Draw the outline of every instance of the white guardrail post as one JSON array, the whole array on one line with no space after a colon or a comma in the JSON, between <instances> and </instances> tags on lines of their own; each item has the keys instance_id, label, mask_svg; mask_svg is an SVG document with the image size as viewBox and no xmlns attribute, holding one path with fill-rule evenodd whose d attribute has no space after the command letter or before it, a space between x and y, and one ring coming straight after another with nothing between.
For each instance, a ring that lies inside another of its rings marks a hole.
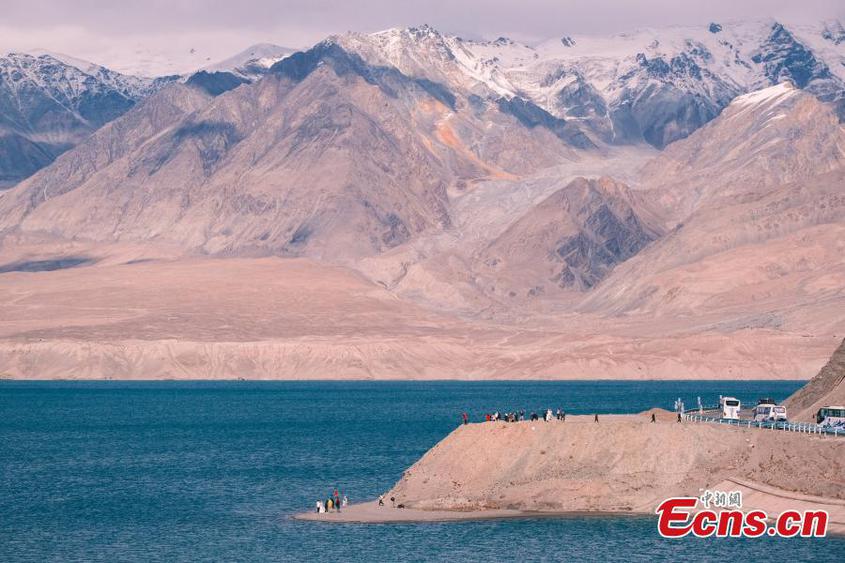
<instances>
[{"instance_id":1,"label":"white guardrail post","mask_svg":"<svg viewBox=\"0 0 845 563\"><path fill-rule=\"evenodd\" d=\"M751 429L753 424L758 429L770 429L773 431L780 429L785 432L802 433L810 435L818 435L824 437L831 434L835 437L840 437L839 428L825 428L817 424L813 424L800 422L783 422L779 425L777 421L769 422L755 421L749 420L745 421L737 419L724 419L713 416L705 416L704 414L681 411L681 415L683 419L690 422L707 423L734 425L742 427L744 421L747 429ZM843 430L842 436L845 437L845 429L841 429ZM708 411L716 409L708 408Z\"/></svg>"}]
</instances>

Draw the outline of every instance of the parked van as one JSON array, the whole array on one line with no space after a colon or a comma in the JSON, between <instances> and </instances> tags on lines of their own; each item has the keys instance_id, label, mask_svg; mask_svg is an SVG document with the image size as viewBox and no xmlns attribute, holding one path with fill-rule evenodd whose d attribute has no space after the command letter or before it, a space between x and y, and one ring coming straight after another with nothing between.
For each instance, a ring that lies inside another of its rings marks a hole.
<instances>
[{"instance_id":1,"label":"parked van","mask_svg":"<svg viewBox=\"0 0 845 563\"><path fill-rule=\"evenodd\" d=\"M786 407L774 404L774 402L769 399L761 399L753 411L753 420L757 422L768 422L787 421Z\"/></svg>"},{"instance_id":2,"label":"parked van","mask_svg":"<svg viewBox=\"0 0 845 563\"><path fill-rule=\"evenodd\" d=\"M776 405L769 403L760 403L753 409L753 420L756 422L765 422L771 420L771 415Z\"/></svg>"},{"instance_id":3,"label":"parked van","mask_svg":"<svg viewBox=\"0 0 845 563\"><path fill-rule=\"evenodd\" d=\"M733 397L720 397L721 418L728 419L738 420L741 408L741 404L739 400Z\"/></svg>"}]
</instances>

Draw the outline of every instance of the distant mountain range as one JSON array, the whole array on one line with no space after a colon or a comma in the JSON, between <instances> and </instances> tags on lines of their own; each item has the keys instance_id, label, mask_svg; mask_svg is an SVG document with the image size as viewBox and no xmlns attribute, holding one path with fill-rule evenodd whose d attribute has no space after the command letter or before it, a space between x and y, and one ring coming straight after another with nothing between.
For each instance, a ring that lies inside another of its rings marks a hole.
<instances>
[{"instance_id":1,"label":"distant mountain range","mask_svg":"<svg viewBox=\"0 0 845 563\"><path fill-rule=\"evenodd\" d=\"M9 272L36 255L62 264L121 263L114 248L156 248L170 258L277 256L315 263L331 278L342 268L401 302L458 318L547 328L568 318L566 331L591 330L580 318L610 328L622 323L636 337L659 339L666 355L679 335L757 339L762 332L833 335L845 329L839 312L845 304L845 131L845 33L838 23L789 28L774 21L641 31L604 38L568 36L531 47L503 38L483 42L445 35L428 26L331 37L302 52L264 44L186 76L151 79L128 77L52 55L9 55L2 79L7 112L0 163L12 188L0 194L0 237ZM536 364L522 348L516 355L530 367Z\"/></svg>"},{"instance_id":2,"label":"distant mountain range","mask_svg":"<svg viewBox=\"0 0 845 563\"><path fill-rule=\"evenodd\" d=\"M636 31L609 37L565 36L530 47L503 37L493 41L473 41L440 33L429 26L393 30L369 35L352 33L328 39L371 64L392 66L408 76L425 79L451 90L465 91L483 99L495 99L502 111L516 113L526 123L536 124L560 120L576 123L596 142L615 144L648 143L658 148L687 135L714 117L737 95L788 79L836 106L840 117L845 116L845 49L842 24L830 21L816 26L790 27L771 21ZM99 66L52 53L10 54L0 59L0 104L4 117L0 140L0 185L10 186L53 160L56 156L163 85L178 78L216 95L263 76L272 64L291 54L292 49L261 43L217 64L209 65L192 74L151 79L121 75Z\"/></svg>"},{"instance_id":3,"label":"distant mountain range","mask_svg":"<svg viewBox=\"0 0 845 563\"><path fill-rule=\"evenodd\" d=\"M265 73L268 67L292 51L273 45L256 45L226 60L188 75L151 78L120 74L101 66L64 55L50 52L10 53L0 58L0 189L11 186L53 161L57 156L78 143L100 127L123 114L137 103L170 82L181 80L216 95L243 83L251 82Z\"/></svg>"}]
</instances>

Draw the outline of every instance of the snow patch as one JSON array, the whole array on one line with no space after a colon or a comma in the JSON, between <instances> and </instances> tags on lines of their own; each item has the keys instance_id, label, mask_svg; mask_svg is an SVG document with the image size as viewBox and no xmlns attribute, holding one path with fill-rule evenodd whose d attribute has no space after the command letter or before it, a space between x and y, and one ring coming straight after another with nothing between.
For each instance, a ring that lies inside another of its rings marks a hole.
<instances>
[{"instance_id":1,"label":"snow patch","mask_svg":"<svg viewBox=\"0 0 845 563\"><path fill-rule=\"evenodd\" d=\"M788 82L782 82L776 85L743 95L737 97L732 101L731 105L740 107L757 106L755 105L768 104L777 105L797 94L799 91L795 86Z\"/></svg>"}]
</instances>

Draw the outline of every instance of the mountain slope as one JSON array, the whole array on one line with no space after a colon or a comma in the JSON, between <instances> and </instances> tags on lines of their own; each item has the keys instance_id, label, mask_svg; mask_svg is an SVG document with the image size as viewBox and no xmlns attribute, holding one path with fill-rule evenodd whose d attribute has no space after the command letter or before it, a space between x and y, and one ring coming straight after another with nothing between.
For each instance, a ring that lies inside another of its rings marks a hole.
<instances>
[{"instance_id":1,"label":"mountain slope","mask_svg":"<svg viewBox=\"0 0 845 563\"><path fill-rule=\"evenodd\" d=\"M671 211L671 219L681 221L698 206L714 198L732 197L768 186L792 182L835 170L845 165L845 132L832 109L787 82L736 98L717 119L705 127L697 134L673 144L644 168L642 182L660 192L660 197Z\"/></svg>"},{"instance_id":2,"label":"mountain slope","mask_svg":"<svg viewBox=\"0 0 845 563\"><path fill-rule=\"evenodd\" d=\"M481 82L501 96L526 98L554 115L585 124L604 141L614 143L646 142L659 148L688 135L717 115L734 97L788 79L838 108L840 117L845 116L845 43L834 40L838 22L792 29L772 20L641 30L608 37L586 36L566 36L531 47L501 37L495 41L473 41L450 37L446 41L465 75Z\"/></svg>"},{"instance_id":3,"label":"mountain slope","mask_svg":"<svg viewBox=\"0 0 845 563\"><path fill-rule=\"evenodd\" d=\"M176 83L166 86L137 105L130 111L101 128L76 147L59 156L54 162L0 197L0 232L16 228L25 217L44 202L74 191L100 173L106 173L110 166L118 162L133 151L138 149L187 115L205 106L211 98L200 90Z\"/></svg>"},{"instance_id":4,"label":"mountain slope","mask_svg":"<svg viewBox=\"0 0 845 563\"><path fill-rule=\"evenodd\" d=\"M144 79L122 75L93 64L72 60L73 65L60 60L61 55L10 53L0 59L0 187L12 185L53 161L60 154L75 145L96 129L126 112L138 101L162 85L163 80Z\"/></svg>"},{"instance_id":5,"label":"mountain slope","mask_svg":"<svg viewBox=\"0 0 845 563\"><path fill-rule=\"evenodd\" d=\"M548 127L528 127L491 104L474 105L435 82L406 76L393 67L372 66L330 41L277 62L262 80L222 94L194 113L112 161L78 185L58 192L46 188L44 175L22 184L0 203L4 230L101 241L122 240L152 240L178 244L189 250L217 253L266 253L315 256L345 260L389 249L424 231L446 229L450 224L447 189L488 177L510 178L524 170L552 165L576 151ZM102 151L104 147L82 144L75 152Z\"/></svg>"},{"instance_id":6,"label":"mountain slope","mask_svg":"<svg viewBox=\"0 0 845 563\"><path fill-rule=\"evenodd\" d=\"M586 299L581 310L617 314L711 318L723 330L758 328L839 331L842 319L830 313L845 305L845 197L845 132L829 108L810 95L779 85L737 99L714 122L674 145L647 166L655 198L669 203L671 232L619 268Z\"/></svg>"},{"instance_id":7,"label":"mountain slope","mask_svg":"<svg viewBox=\"0 0 845 563\"><path fill-rule=\"evenodd\" d=\"M206 66L189 75L185 80L188 85L198 87L215 96L244 84L255 82L268 73L272 65L293 53L292 49L266 43L254 45L235 55L217 63Z\"/></svg>"},{"instance_id":8,"label":"mountain slope","mask_svg":"<svg viewBox=\"0 0 845 563\"><path fill-rule=\"evenodd\" d=\"M845 116L845 42L839 41L840 21L827 22L816 26L786 26L773 20L680 28L646 29L609 37L565 36L531 47L502 37L494 41L475 41L441 33L428 26L392 30L371 34L350 33L329 39L374 67L394 67L409 78L431 81L481 104L493 103L531 127L546 127L573 145L586 149L600 143L623 144L648 143L658 148L685 137L718 115L734 97L787 79L837 108L840 118ZM0 143L0 184L9 186L32 173L162 85L179 77L173 76L154 80L125 76L68 56L41 52L37 56L13 54L0 60ZM215 96L262 77L272 64L291 54L291 50L271 44L259 44L216 64L208 65L182 78Z\"/></svg>"},{"instance_id":9,"label":"mountain slope","mask_svg":"<svg viewBox=\"0 0 845 563\"><path fill-rule=\"evenodd\" d=\"M483 285L496 288L495 292L503 295L538 296L560 290L588 290L605 277L614 266L632 257L658 237L659 232L648 207L636 193L630 192L626 186L608 178L593 180L578 178L556 192L527 212L487 246L478 258L480 273L486 281Z\"/></svg>"}]
</instances>

